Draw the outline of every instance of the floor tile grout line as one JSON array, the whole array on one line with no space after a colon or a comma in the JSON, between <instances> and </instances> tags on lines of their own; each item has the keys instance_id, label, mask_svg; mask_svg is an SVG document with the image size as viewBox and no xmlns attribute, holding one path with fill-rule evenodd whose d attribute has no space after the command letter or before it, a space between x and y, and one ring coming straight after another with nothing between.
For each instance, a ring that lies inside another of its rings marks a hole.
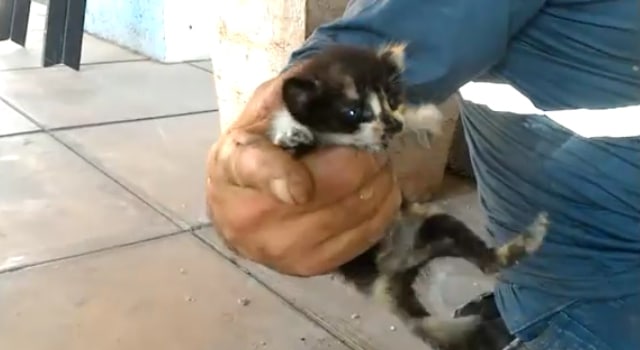
<instances>
[{"instance_id":1,"label":"floor tile grout line","mask_svg":"<svg viewBox=\"0 0 640 350\"><path fill-rule=\"evenodd\" d=\"M158 120L176 118L186 117L190 117L195 115L209 113L218 111L217 107L216 109L199 110L197 111L153 116L145 117L138 117L131 119L124 119L90 123L74 125L48 128L50 127L43 127L43 130L51 132L55 132L71 130L76 130L80 129L97 127L123 124L146 121Z\"/></svg>"},{"instance_id":2,"label":"floor tile grout line","mask_svg":"<svg viewBox=\"0 0 640 350\"><path fill-rule=\"evenodd\" d=\"M210 74L213 74L213 72L205 68L200 66L195 63L186 63L198 69L206 72Z\"/></svg>"},{"instance_id":3,"label":"floor tile grout line","mask_svg":"<svg viewBox=\"0 0 640 350\"><path fill-rule=\"evenodd\" d=\"M184 219L181 215L168 208L156 201L150 196L138 193L122 179L103 168L87 155L66 142L53 132L52 129L48 129L19 108L0 96L0 101L4 101L8 106L24 117L31 121L42 130L37 132L46 134L71 152L93 168L130 194L152 210L166 219L180 229L193 228L193 226L188 219ZM194 226L206 227L207 223L198 223ZM193 113L188 113L177 117L186 117ZM132 122L130 119L128 122Z\"/></svg>"},{"instance_id":4,"label":"floor tile grout line","mask_svg":"<svg viewBox=\"0 0 640 350\"><path fill-rule=\"evenodd\" d=\"M89 165L122 188L128 193L139 200L144 204L179 228L183 229L188 225L187 221L182 219L178 214L158 203L152 203L149 199L135 191L125 184L126 183L94 162L91 158L75 148L53 133L44 131L57 142L80 158Z\"/></svg>"},{"instance_id":5,"label":"floor tile grout line","mask_svg":"<svg viewBox=\"0 0 640 350\"><path fill-rule=\"evenodd\" d=\"M235 260L231 258L215 247L215 245L198 235L195 230L191 230L190 234L229 263L236 267L241 272L257 282L266 289L295 311L311 322L327 332L330 335L350 349L357 350L365 350L365 348L354 342L345 340L331 328L326 326L325 322L320 322L321 317L313 315L315 314L299 307L276 290L258 276L254 274L247 268L241 265Z\"/></svg>"},{"instance_id":6,"label":"floor tile grout line","mask_svg":"<svg viewBox=\"0 0 640 350\"><path fill-rule=\"evenodd\" d=\"M6 135L0 135L0 138L8 136L15 136L16 134L46 132L54 132L87 128L105 126L110 125L131 123L143 121L158 120L183 117L188 117L200 114L210 113L219 111L219 108L192 111L187 112L159 115L144 117L136 117L129 119L110 120L108 121L74 125L57 127L48 127L44 125L7 99L0 95L0 101L4 103L16 112L28 120L42 130L36 130L24 132L14 133Z\"/></svg>"},{"instance_id":7,"label":"floor tile grout line","mask_svg":"<svg viewBox=\"0 0 640 350\"><path fill-rule=\"evenodd\" d=\"M46 259L42 261L35 262L4 269L0 269L0 277L5 274L17 272L26 269L45 265L57 262L59 262L106 252L147 243L184 234L189 234L193 233L193 230L189 228L171 232L130 242L116 244L104 247L102 247L81 252L54 258Z\"/></svg>"},{"instance_id":8,"label":"floor tile grout line","mask_svg":"<svg viewBox=\"0 0 640 350\"><path fill-rule=\"evenodd\" d=\"M1 95L0 98L0 102L2 102L14 111L19 114L40 129L39 131L43 132L47 129L40 123L33 118L30 117L26 112L19 108L14 104Z\"/></svg>"},{"instance_id":9,"label":"floor tile grout line","mask_svg":"<svg viewBox=\"0 0 640 350\"><path fill-rule=\"evenodd\" d=\"M166 119L191 117L196 115L214 112L218 112L218 109L210 109L206 110L202 110L191 112L179 113L163 115L159 115L146 117L139 117L132 119L124 119L73 125L56 127L47 127L39 123L35 125L41 129L18 132L0 135L0 138L33 134L44 132L56 132L74 130L81 130L87 128L91 128L104 126L117 125L140 122ZM37 122L24 113L19 113L24 117L35 124ZM0 99L7 104L13 109L19 112L14 106L9 104L6 100L0 97Z\"/></svg>"},{"instance_id":10,"label":"floor tile grout line","mask_svg":"<svg viewBox=\"0 0 640 350\"><path fill-rule=\"evenodd\" d=\"M67 143L59 137L55 133L50 131L19 108L0 96L0 101L4 102L16 111L43 129L44 133L52 138L61 145L74 154L90 166L115 183L135 198L139 200L144 204L176 226L178 228L183 229L187 226L189 226L186 220L184 220L178 215L172 211L158 203L154 206L150 201L134 191L127 186L118 178L99 166L87 156ZM179 220L174 219L169 213L175 215Z\"/></svg>"},{"instance_id":11,"label":"floor tile grout line","mask_svg":"<svg viewBox=\"0 0 640 350\"><path fill-rule=\"evenodd\" d=\"M0 134L0 139L5 138L13 137L18 136L32 135L33 134L43 133L46 132L42 129L35 129L37 130L32 130L15 132L6 134Z\"/></svg>"},{"instance_id":12,"label":"floor tile grout line","mask_svg":"<svg viewBox=\"0 0 640 350\"><path fill-rule=\"evenodd\" d=\"M126 63L139 62L145 61L156 62L147 57L136 58L119 60L103 61L93 62L81 63L80 68L81 73L83 66L94 66L94 65ZM15 72L30 71L34 70L51 68L56 67L66 67L62 64L58 64L50 67L37 66L35 67L31 66L27 67L20 67L12 68L0 69L0 73L11 72Z\"/></svg>"},{"instance_id":13,"label":"floor tile grout line","mask_svg":"<svg viewBox=\"0 0 640 350\"><path fill-rule=\"evenodd\" d=\"M191 230L195 232L196 231L207 228L212 228L213 226L213 224L209 222L210 223L199 223L191 226Z\"/></svg>"}]
</instances>

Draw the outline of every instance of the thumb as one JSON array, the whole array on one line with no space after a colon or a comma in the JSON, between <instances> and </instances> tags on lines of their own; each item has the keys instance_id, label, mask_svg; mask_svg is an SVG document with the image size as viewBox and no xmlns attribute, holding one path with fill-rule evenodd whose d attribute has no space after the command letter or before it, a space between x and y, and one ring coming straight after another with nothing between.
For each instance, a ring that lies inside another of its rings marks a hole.
<instances>
[{"instance_id":1,"label":"thumb","mask_svg":"<svg viewBox=\"0 0 640 350\"><path fill-rule=\"evenodd\" d=\"M266 193L271 193L281 201L290 204L298 204L305 203L312 196L313 184L309 171L302 163L295 160L285 151L273 144L264 136L236 129L230 132L221 144L218 156L218 160L223 169L224 175L229 182L236 186L254 189Z\"/></svg>"}]
</instances>

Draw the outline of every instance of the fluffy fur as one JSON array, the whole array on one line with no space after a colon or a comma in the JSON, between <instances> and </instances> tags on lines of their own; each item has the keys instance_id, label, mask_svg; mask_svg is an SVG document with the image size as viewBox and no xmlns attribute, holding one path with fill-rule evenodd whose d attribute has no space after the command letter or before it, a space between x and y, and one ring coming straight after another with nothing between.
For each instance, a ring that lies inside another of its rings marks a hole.
<instances>
[{"instance_id":1,"label":"fluffy fur","mask_svg":"<svg viewBox=\"0 0 640 350\"><path fill-rule=\"evenodd\" d=\"M429 137L439 132L443 116L433 104L409 105L404 98L404 89L401 77L404 66L405 44L390 44L378 50L336 45L316 55L298 72L284 81L282 91L285 108L274 114L268 134L274 143L290 151L298 157L318 147L329 145L345 145L376 152L385 151L394 136L402 132L419 132ZM491 349L496 339L489 334L488 317L481 312L469 312L450 319L432 316L418 300L413 284L420 270L432 260L439 257L461 257L476 265L487 274L497 273L500 269L511 266L538 249L545 237L548 222L545 213L541 213L529 228L504 245L491 249L461 221L430 206L404 201L395 221L391 225L385 238L369 250L340 267L338 272L361 292L372 297L398 315L414 334L438 349L456 350L469 349Z\"/></svg>"}]
</instances>

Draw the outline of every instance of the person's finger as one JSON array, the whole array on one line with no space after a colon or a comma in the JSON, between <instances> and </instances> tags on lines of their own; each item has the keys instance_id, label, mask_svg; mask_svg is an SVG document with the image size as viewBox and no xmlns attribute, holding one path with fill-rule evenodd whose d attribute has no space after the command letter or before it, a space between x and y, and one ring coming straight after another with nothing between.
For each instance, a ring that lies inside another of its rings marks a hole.
<instances>
[{"instance_id":1,"label":"person's finger","mask_svg":"<svg viewBox=\"0 0 640 350\"><path fill-rule=\"evenodd\" d=\"M363 188L349 196L337 202L333 202L323 207L310 209L309 214L303 213L293 214L289 211L282 213L281 222L287 222L286 226L282 224L277 225L278 231L268 236L269 242L265 242L265 250L261 253L268 255L267 260L279 260L293 252L305 251L310 247L318 245L335 235L339 235L359 225L363 222L371 220L372 215L376 213L379 207L387 198L393 187L392 178L389 171L382 171L373 180L365 184ZM291 238L292 232L296 235L295 239ZM300 230L300 226L308 229Z\"/></svg>"},{"instance_id":2,"label":"person's finger","mask_svg":"<svg viewBox=\"0 0 640 350\"><path fill-rule=\"evenodd\" d=\"M263 193L271 193L283 202L290 204L306 202L312 195L313 185L310 175L303 163L295 160L285 151L274 145L265 137L236 130L226 137L227 139L220 147L218 159L228 181L232 184L237 186L251 188Z\"/></svg>"},{"instance_id":3,"label":"person's finger","mask_svg":"<svg viewBox=\"0 0 640 350\"><path fill-rule=\"evenodd\" d=\"M230 184L225 170L224 163L218 160L218 149L219 145L214 145L209 152L207 160L207 177L205 186L206 192L206 200L208 216L218 229L219 233L229 234L239 232L243 232L259 221L262 217L266 216L269 209L274 207L278 200L272 196L257 191L253 189L240 187ZM249 203L250 208L246 207Z\"/></svg>"},{"instance_id":4,"label":"person's finger","mask_svg":"<svg viewBox=\"0 0 640 350\"><path fill-rule=\"evenodd\" d=\"M302 159L304 163L311 174L315 188L314 201L318 206L323 206L328 203L332 203L349 195L357 188L361 187L365 183L371 181L373 177L378 176L381 170L387 163L370 153L358 150L348 147L331 147L318 150Z\"/></svg>"},{"instance_id":5,"label":"person's finger","mask_svg":"<svg viewBox=\"0 0 640 350\"><path fill-rule=\"evenodd\" d=\"M262 261L272 261L287 267L290 261L310 259L307 255L310 251L315 252L317 246L326 246L328 241L332 240L336 237L341 237L368 222L376 222L374 218L387 203L390 195L398 192L393 183L391 172L382 170L374 180L368 183L358 191L338 202L313 212L312 216L304 217L303 227L315 228L311 230L300 231L295 221L289 221L286 227L280 226L278 231L269 236L270 240L260 252ZM278 235L290 236L292 232L297 232L298 239L292 240L285 237L279 240ZM320 254L325 256L330 248L326 248L325 252ZM298 256L302 253L306 256Z\"/></svg>"},{"instance_id":6,"label":"person's finger","mask_svg":"<svg viewBox=\"0 0 640 350\"><path fill-rule=\"evenodd\" d=\"M214 217L227 219L216 221L216 228L226 244L245 257L264 265L279 264L289 259L290 255L308 251L310 247L318 245L334 236L350 230L371 219L375 215L381 205L387 198L393 187L393 180L389 171L382 170L360 190L348 197L318 209L305 205L294 208L286 208L271 197L251 189L232 186L222 188L213 195L208 193L209 206ZM292 213L295 209L299 208L302 212ZM261 227L256 229L257 222L261 223ZM311 228L301 231L300 227Z\"/></svg>"},{"instance_id":7,"label":"person's finger","mask_svg":"<svg viewBox=\"0 0 640 350\"><path fill-rule=\"evenodd\" d=\"M257 227L258 224L264 225L268 224L273 220L279 218L275 209L279 205L283 205L279 201L271 196L263 194L252 189L236 187L229 187L220 190L214 195L209 195L209 207L218 224L225 230L224 234L235 234L245 236L260 232L261 227Z\"/></svg>"},{"instance_id":8,"label":"person's finger","mask_svg":"<svg viewBox=\"0 0 640 350\"><path fill-rule=\"evenodd\" d=\"M389 194L394 188L393 176L389 169L386 168L379 171L374 178L366 182L355 192L339 201L322 208L316 211L330 218L321 223L319 215L317 221L310 224L325 228L329 232L336 234L350 230L362 222L369 221L375 213L379 207L386 199ZM317 236L312 242L319 243L329 238Z\"/></svg>"},{"instance_id":9,"label":"person's finger","mask_svg":"<svg viewBox=\"0 0 640 350\"><path fill-rule=\"evenodd\" d=\"M397 214L401 199L400 190L394 187L385 200L372 214L370 220L363 222L358 226L339 235L332 236L311 251L305 252L305 256L292 256L291 260L282 262L283 268L288 269L288 273L300 276L313 276L327 273L357 256L373 246L387 233L387 228Z\"/></svg>"},{"instance_id":10,"label":"person's finger","mask_svg":"<svg viewBox=\"0 0 640 350\"><path fill-rule=\"evenodd\" d=\"M381 207L386 207L389 196L399 192L393 185L391 173L387 169L380 172L374 180L369 182L357 193L311 214L300 216L298 220L282 217L292 209L280 212L273 209L282 206L269 197L247 188L229 187L215 194L216 200L209 206L214 210L219 211L219 216L229 218L228 214L233 213L233 219L219 224L220 233L227 244L243 256L256 262L279 270L289 268L291 259L296 259L296 255L303 253L301 269L307 270L305 260L311 246L324 246L335 236L354 235L346 232L352 231L364 222L371 222L374 228L381 226L378 221L385 222L385 218L379 214ZM262 228L255 230L255 222L263 222ZM314 229L300 231L299 226L309 227ZM324 258L317 258L310 266L319 263ZM327 255L332 248L326 248L323 254ZM295 232L299 235L293 240L291 234ZM370 238L372 242L378 238L374 235ZM358 239L357 233L352 239ZM247 204L251 206L250 210L247 209ZM362 232L359 237L365 237Z\"/></svg>"}]
</instances>

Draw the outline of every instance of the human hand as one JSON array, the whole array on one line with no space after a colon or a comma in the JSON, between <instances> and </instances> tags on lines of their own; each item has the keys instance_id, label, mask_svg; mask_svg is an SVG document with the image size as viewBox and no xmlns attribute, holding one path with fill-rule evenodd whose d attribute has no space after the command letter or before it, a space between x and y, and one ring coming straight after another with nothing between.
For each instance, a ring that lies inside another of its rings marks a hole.
<instances>
[{"instance_id":1,"label":"human hand","mask_svg":"<svg viewBox=\"0 0 640 350\"><path fill-rule=\"evenodd\" d=\"M329 272L371 247L384 235L386 228L396 213L400 203L400 194L387 161L366 152L342 147L320 150L296 161L286 152L271 143L265 135L271 114L283 106L280 91L284 75L263 83L255 92L237 120L226 130L211 148L208 159L207 201L211 218L218 232L229 248L247 258L285 274L304 276L318 275Z\"/></svg>"}]
</instances>

